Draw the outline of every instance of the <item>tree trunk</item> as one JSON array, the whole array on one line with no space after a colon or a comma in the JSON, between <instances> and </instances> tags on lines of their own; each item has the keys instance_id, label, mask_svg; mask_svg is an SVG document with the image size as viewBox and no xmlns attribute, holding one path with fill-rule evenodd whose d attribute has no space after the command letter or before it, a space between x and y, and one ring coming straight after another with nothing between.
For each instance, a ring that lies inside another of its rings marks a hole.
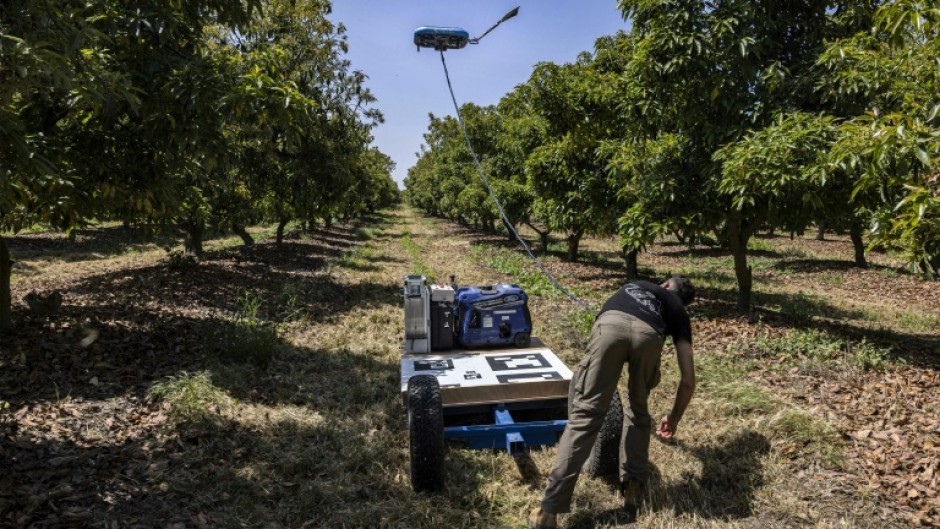
<instances>
[{"instance_id":1,"label":"tree trunk","mask_svg":"<svg viewBox=\"0 0 940 529\"><path fill-rule=\"evenodd\" d=\"M750 310L752 283L752 269L747 263L747 246L750 234L742 225L739 212L733 212L728 221L728 232L730 245L734 260L735 273L738 285L737 310L746 315Z\"/></svg>"},{"instance_id":2,"label":"tree trunk","mask_svg":"<svg viewBox=\"0 0 940 529\"><path fill-rule=\"evenodd\" d=\"M824 227L820 226L819 225L816 237L817 242L818 241L824 241L825 239L825 231Z\"/></svg>"},{"instance_id":3,"label":"tree trunk","mask_svg":"<svg viewBox=\"0 0 940 529\"><path fill-rule=\"evenodd\" d=\"M202 220L197 220L193 219L185 223L184 228L186 232L186 239L184 245L185 252L200 258L203 254L203 248L202 244L204 231L204 224Z\"/></svg>"},{"instance_id":4,"label":"tree trunk","mask_svg":"<svg viewBox=\"0 0 940 529\"><path fill-rule=\"evenodd\" d=\"M276 235L276 244L281 245L283 241L285 227L289 221L289 219L283 216L279 221L277 228Z\"/></svg>"},{"instance_id":5,"label":"tree trunk","mask_svg":"<svg viewBox=\"0 0 940 529\"><path fill-rule=\"evenodd\" d=\"M12 261L9 249L4 239L0 236L0 333L3 333L12 331L12 306L11 287Z\"/></svg>"},{"instance_id":6,"label":"tree trunk","mask_svg":"<svg viewBox=\"0 0 940 529\"><path fill-rule=\"evenodd\" d=\"M539 252L544 256L547 252L550 241L549 237L551 232L548 228L543 232L530 223L526 223L529 227L539 235L540 243L541 247Z\"/></svg>"},{"instance_id":7,"label":"tree trunk","mask_svg":"<svg viewBox=\"0 0 940 529\"><path fill-rule=\"evenodd\" d=\"M332 228L333 222L333 217L330 215L328 215L324 217L324 225L326 229Z\"/></svg>"},{"instance_id":8,"label":"tree trunk","mask_svg":"<svg viewBox=\"0 0 940 529\"><path fill-rule=\"evenodd\" d=\"M627 280L634 280L638 278L638 250L628 251L625 246L622 251L622 256L625 262Z\"/></svg>"},{"instance_id":9,"label":"tree trunk","mask_svg":"<svg viewBox=\"0 0 940 529\"><path fill-rule=\"evenodd\" d=\"M674 229L673 233L677 240L680 244L685 244L686 242L686 237L684 232L680 229Z\"/></svg>"},{"instance_id":10,"label":"tree trunk","mask_svg":"<svg viewBox=\"0 0 940 529\"><path fill-rule=\"evenodd\" d=\"M567 256L567 260L571 262L577 261L580 240L583 234L583 230L579 230L570 234L567 238L568 247Z\"/></svg>"},{"instance_id":11,"label":"tree trunk","mask_svg":"<svg viewBox=\"0 0 940 529\"><path fill-rule=\"evenodd\" d=\"M862 226L857 222L852 222L850 228L850 236L854 247L855 263L856 266L862 268L867 268L868 265L865 254L865 248L862 236Z\"/></svg>"},{"instance_id":12,"label":"tree trunk","mask_svg":"<svg viewBox=\"0 0 940 529\"><path fill-rule=\"evenodd\" d=\"M234 225L232 229L235 234L239 236L242 240L244 245L248 247L253 246L255 243L254 239L251 236L246 230L244 226L238 225Z\"/></svg>"},{"instance_id":13,"label":"tree trunk","mask_svg":"<svg viewBox=\"0 0 940 529\"><path fill-rule=\"evenodd\" d=\"M515 239L515 235L514 237L513 231L510 227L510 226L505 220L501 219L500 220L506 229L507 231L508 240L510 241L514 241Z\"/></svg>"}]
</instances>

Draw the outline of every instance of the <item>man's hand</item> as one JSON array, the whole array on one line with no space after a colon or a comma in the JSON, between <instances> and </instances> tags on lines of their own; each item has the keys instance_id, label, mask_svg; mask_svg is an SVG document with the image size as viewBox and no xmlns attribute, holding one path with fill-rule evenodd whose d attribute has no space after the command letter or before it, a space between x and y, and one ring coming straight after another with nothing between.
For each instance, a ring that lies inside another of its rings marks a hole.
<instances>
[{"instance_id":1,"label":"man's hand","mask_svg":"<svg viewBox=\"0 0 940 529\"><path fill-rule=\"evenodd\" d=\"M677 425L676 423L672 421L669 415L664 415L655 433L662 441L672 441L676 433Z\"/></svg>"}]
</instances>

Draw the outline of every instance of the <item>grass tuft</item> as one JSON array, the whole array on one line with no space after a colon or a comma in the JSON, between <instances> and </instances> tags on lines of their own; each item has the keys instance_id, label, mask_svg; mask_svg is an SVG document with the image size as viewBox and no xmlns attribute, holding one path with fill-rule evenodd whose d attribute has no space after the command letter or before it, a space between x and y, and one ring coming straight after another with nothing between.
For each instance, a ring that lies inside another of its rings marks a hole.
<instances>
[{"instance_id":1,"label":"grass tuft","mask_svg":"<svg viewBox=\"0 0 940 529\"><path fill-rule=\"evenodd\" d=\"M523 256L509 250L486 247L479 245L473 245L470 251L471 256L475 261L506 275L512 277L512 282L522 287L528 296L540 296L552 299L558 298L562 295L542 272L529 266L529 260Z\"/></svg>"},{"instance_id":2,"label":"grass tuft","mask_svg":"<svg viewBox=\"0 0 940 529\"><path fill-rule=\"evenodd\" d=\"M185 371L176 376L169 377L166 381L153 384L148 391L148 397L163 402L167 409L169 416L179 424L197 426L213 422L221 411L229 408L232 404L231 400L224 391L214 385L210 375L207 371L189 373Z\"/></svg>"},{"instance_id":3,"label":"grass tuft","mask_svg":"<svg viewBox=\"0 0 940 529\"><path fill-rule=\"evenodd\" d=\"M213 331L206 333L204 345L208 353L224 363L248 363L261 367L268 366L276 353L279 343L277 327L271 322L262 320L259 316L262 301L261 296L244 290L237 299L238 311L234 318L217 321Z\"/></svg>"},{"instance_id":4,"label":"grass tuft","mask_svg":"<svg viewBox=\"0 0 940 529\"><path fill-rule=\"evenodd\" d=\"M940 328L940 316L930 314L926 314L921 312L907 311L899 316L898 322L903 329L915 332L930 332Z\"/></svg>"},{"instance_id":5,"label":"grass tuft","mask_svg":"<svg viewBox=\"0 0 940 529\"><path fill-rule=\"evenodd\" d=\"M775 252L775 248L772 244L766 241L759 239L755 239L753 238L748 241L747 249L751 252L764 252L771 253Z\"/></svg>"},{"instance_id":6,"label":"grass tuft","mask_svg":"<svg viewBox=\"0 0 940 529\"><path fill-rule=\"evenodd\" d=\"M378 228L363 227L359 227L355 229L355 235L357 240L364 241L369 241L375 239L377 235L381 230Z\"/></svg>"},{"instance_id":7,"label":"grass tuft","mask_svg":"<svg viewBox=\"0 0 940 529\"><path fill-rule=\"evenodd\" d=\"M762 414L772 413L781 407L781 402L769 392L751 384L743 383L726 383L715 388L710 392L724 401L724 411L729 415Z\"/></svg>"},{"instance_id":8,"label":"grass tuft","mask_svg":"<svg viewBox=\"0 0 940 529\"><path fill-rule=\"evenodd\" d=\"M583 337L588 337L596 319L595 315L588 311L580 309L568 312L566 328L574 329Z\"/></svg>"},{"instance_id":9,"label":"grass tuft","mask_svg":"<svg viewBox=\"0 0 940 529\"><path fill-rule=\"evenodd\" d=\"M781 452L792 459L797 459L816 456L824 466L831 468L841 467L845 463L842 445L839 432L829 423L804 410L785 409L770 418L768 429L774 438L782 444Z\"/></svg>"},{"instance_id":10,"label":"grass tuft","mask_svg":"<svg viewBox=\"0 0 940 529\"><path fill-rule=\"evenodd\" d=\"M705 386L715 387L740 381L754 368L755 359L735 353L731 350L730 354L714 353L708 353L696 356L696 366L697 376Z\"/></svg>"},{"instance_id":11,"label":"grass tuft","mask_svg":"<svg viewBox=\"0 0 940 529\"><path fill-rule=\"evenodd\" d=\"M215 333L207 333L207 351L219 360L225 363L248 363L261 367L265 367L271 363L278 346L278 334L276 326L269 322L237 320L233 322L224 322L218 325Z\"/></svg>"},{"instance_id":12,"label":"grass tuft","mask_svg":"<svg viewBox=\"0 0 940 529\"><path fill-rule=\"evenodd\" d=\"M746 353L759 358L772 359L778 368L801 367L810 371L819 371L829 369L844 370L853 368L865 371L885 371L891 363L891 350L879 347L863 339L859 342L845 341L832 337L824 332L813 330L806 331L792 331L783 336L758 338L744 347Z\"/></svg>"},{"instance_id":13,"label":"grass tuft","mask_svg":"<svg viewBox=\"0 0 940 529\"><path fill-rule=\"evenodd\" d=\"M424 261L422 255L422 249L413 239L409 230L405 229L401 239L402 244L412 261L411 273L418 275L424 275L430 282L436 277L434 272Z\"/></svg>"}]
</instances>

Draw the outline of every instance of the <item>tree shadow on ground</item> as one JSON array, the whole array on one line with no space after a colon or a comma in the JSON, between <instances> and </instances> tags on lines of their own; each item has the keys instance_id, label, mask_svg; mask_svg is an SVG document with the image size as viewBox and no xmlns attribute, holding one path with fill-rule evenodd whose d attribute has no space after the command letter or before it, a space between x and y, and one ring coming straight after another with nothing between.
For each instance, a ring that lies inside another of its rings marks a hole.
<instances>
[{"instance_id":1,"label":"tree shadow on ground","mask_svg":"<svg viewBox=\"0 0 940 529\"><path fill-rule=\"evenodd\" d=\"M329 228L323 227L314 228L305 234L313 240L350 244L355 243L358 239L355 226L345 226L335 225Z\"/></svg>"},{"instance_id":2,"label":"tree shadow on ground","mask_svg":"<svg viewBox=\"0 0 940 529\"><path fill-rule=\"evenodd\" d=\"M364 258L367 262L374 263L403 263L410 262L406 259L393 257L387 254L382 254L378 255L374 255L365 257Z\"/></svg>"},{"instance_id":3,"label":"tree shadow on ground","mask_svg":"<svg viewBox=\"0 0 940 529\"><path fill-rule=\"evenodd\" d=\"M796 327L811 323L814 318L827 318L845 320L862 320L869 316L864 310L848 309L837 306L816 295L805 293L774 293L755 291L753 295L752 304L760 314L782 319ZM725 288L710 286L702 286L700 282L696 287L696 302L690 306L690 311L706 317L720 317L736 314L737 289L733 288ZM694 285L699 274L691 273L689 275Z\"/></svg>"},{"instance_id":4,"label":"tree shadow on ground","mask_svg":"<svg viewBox=\"0 0 940 529\"><path fill-rule=\"evenodd\" d=\"M723 248L701 247L697 247L690 249L678 250L674 250L659 252L656 254L664 257L681 258L713 258L732 257L733 255L730 249ZM748 257L758 257L781 258L788 254L772 250L754 249L749 249L747 252Z\"/></svg>"},{"instance_id":5,"label":"tree shadow on ground","mask_svg":"<svg viewBox=\"0 0 940 529\"><path fill-rule=\"evenodd\" d=\"M891 357L915 366L940 369L940 337L934 334L921 334L902 332L877 326L868 319L871 315L865 311L837 307L818 297L805 294L795 294L755 292L753 303L754 311L749 317L753 320L759 319L764 325L790 330L818 330L845 341L858 342L864 340L879 348L889 351ZM713 319L739 315L736 309L736 290L732 288L701 287L697 289L697 301L689 308L691 315Z\"/></svg>"},{"instance_id":6,"label":"tree shadow on ground","mask_svg":"<svg viewBox=\"0 0 940 529\"><path fill-rule=\"evenodd\" d=\"M5 527L80 526L106 522L124 527L180 524L214 526L260 525L272 520L288 526L338 526L357 516L364 527L369 519L362 506L433 504L435 498L420 499L410 491L407 479L407 438L400 399L398 364L367 351L327 350L281 346L268 367L229 363L223 358L196 358L188 365L170 362L162 371L208 369L213 384L241 402L238 415L206 405L207 419L178 426L153 424L156 404L134 395L131 388L90 405L78 396L45 405L47 428L32 423L22 434L14 423L0 425L0 457L9 469L0 482L0 524ZM161 370L142 364L137 384L155 381ZM375 511L377 519L408 513ZM30 420L37 420L37 405L31 404ZM474 476L485 469L473 467ZM103 375L99 384L111 383ZM107 407L114 404L121 414ZM88 435L99 429L102 435ZM478 508L484 514L493 509Z\"/></svg>"},{"instance_id":7,"label":"tree shadow on ground","mask_svg":"<svg viewBox=\"0 0 940 529\"><path fill-rule=\"evenodd\" d=\"M30 317L22 305L15 307L16 330L3 339L0 359L9 365L0 372L0 396L14 404L52 400L63 397L109 398L130 391L140 394L151 382L185 369L199 369L207 352L218 348L219 337L238 340L237 319L274 323L304 318L315 321L332 321L355 309L398 305L400 295L396 286L376 283L338 284L325 274L315 272L326 262L322 245L297 243L283 245L263 244L248 252L230 249L211 252L201 264L174 269L164 264L108 272L83 278L72 284L49 285L62 291L64 301L60 313L47 319Z\"/></svg>"},{"instance_id":8,"label":"tree shadow on ground","mask_svg":"<svg viewBox=\"0 0 940 529\"><path fill-rule=\"evenodd\" d=\"M42 261L60 259L68 262L93 260L122 254L155 246L176 245L180 239L170 235L161 235L139 229L115 226L81 229L75 230L75 240L71 240L67 235L61 232L45 232L33 234L23 234L4 237L13 252L19 259L38 260Z\"/></svg>"},{"instance_id":9,"label":"tree shadow on ground","mask_svg":"<svg viewBox=\"0 0 940 529\"><path fill-rule=\"evenodd\" d=\"M787 259L776 262L773 266L777 270L794 273L815 273L833 271L846 271L864 268L856 265L854 261L848 260L820 259ZM907 274L907 271L893 267L880 265L869 263L867 269L874 270L890 270L902 274Z\"/></svg>"},{"instance_id":10,"label":"tree shadow on ground","mask_svg":"<svg viewBox=\"0 0 940 529\"><path fill-rule=\"evenodd\" d=\"M483 492L481 482L492 469L469 451L449 450L446 463L447 489L438 496L412 493L408 476L408 438L401 402L398 363L368 351L326 350L288 346L265 370L245 365L238 377L220 366L210 367L213 383L242 402L236 412L209 408L201 421L149 426L111 441L92 444L57 434L27 436L0 429L0 457L11 463L0 486L0 521L7 527L107 524L124 527L182 524L215 527L269 526L367 527L382 519L408 519L414 516L443 527L472 515L482 527L499 526L494 504L501 501ZM131 403L143 412L152 411L156 404ZM86 416L85 425L95 428ZM98 422L108 420L104 412Z\"/></svg>"},{"instance_id":11,"label":"tree shadow on ground","mask_svg":"<svg viewBox=\"0 0 940 529\"><path fill-rule=\"evenodd\" d=\"M684 472L675 480L666 481L659 470L653 465L645 506L641 510L653 511L672 510L677 516L690 515L707 519L731 521L753 516L753 504L756 491L764 485L761 458L770 452L770 444L766 436L749 430L729 438L720 437L708 443L694 446L681 442L675 445L677 449L689 452L702 463L701 474L692 471ZM572 529L591 529L633 523L635 519L619 508L596 512L585 511L573 513L565 526ZM612 493L616 493L616 483L608 483Z\"/></svg>"},{"instance_id":12,"label":"tree shadow on ground","mask_svg":"<svg viewBox=\"0 0 940 529\"><path fill-rule=\"evenodd\" d=\"M27 318L19 308L17 333L3 340L2 400L10 401L18 415L0 415L0 458L9 470L0 479L0 525L7 527L62 526L258 526L274 523L292 526L370 525L381 519L408 519L416 510L435 514L441 498L415 495L407 479L407 441L397 362L371 352L366 332L360 342L327 350L294 347L274 338L271 361L253 364L232 356L218 336L240 332L242 321L232 315L248 311L245 290L260 299L258 319L277 322L289 317L281 305L317 321L335 321L354 309L399 305L398 287L375 283L336 285L328 276L304 273L323 264L323 249L297 241L290 256L261 245L251 252L229 249L211 253L201 265L174 270L162 265L100 274L63 287L67 305L53 320ZM155 382L186 373L209 372L212 384L240 401L239 416L207 406L214 419L197 427L160 425L158 404L147 400L147 391ZM498 525L490 499L478 491L470 496L449 492L451 522L473 509L484 526ZM465 468L474 476L487 471L473 460ZM82 347L87 328L99 333L96 340Z\"/></svg>"},{"instance_id":13,"label":"tree shadow on ground","mask_svg":"<svg viewBox=\"0 0 940 529\"><path fill-rule=\"evenodd\" d=\"M690 453L700 460L703 466L701 474L684 473L679 481L666 484L653 484L650 505L651 510L673 509L679 514L692 514L706 518L732 520L753 516L753 504L755 492L764 485L761 458L770 452L770 442L764 435L753 431L747 431L728 438L722 435L711 443L695 446L678 442L678 448ZM656 490L660 485L665 485L661 490Z\"/></svg>"},{"instance_id":14,"label":"tree shadow on ground","mask_svg":"<svg viewBox=\"0 0 940 529\"><path fill-rule=\"evenodd\" d=\"M563 250L550 249L546 252L542 252L537 241L524 238L530 249L540 260L548 257L558 260L561 265L576 265L580 268L575 272L580 273L588 272L591 268L609 271L615 273L622 273L625 269L625 264L620 253L615 251L593 250L581 250L577 261L567 261L567 252ZM471 247L476 246L488 249L507 249L521 252L522 250L517 240L484 233L461 226L453 226L448 233L468 240ZM574 279L584 279L579 276Z\"/></svg>"}]
</instances>

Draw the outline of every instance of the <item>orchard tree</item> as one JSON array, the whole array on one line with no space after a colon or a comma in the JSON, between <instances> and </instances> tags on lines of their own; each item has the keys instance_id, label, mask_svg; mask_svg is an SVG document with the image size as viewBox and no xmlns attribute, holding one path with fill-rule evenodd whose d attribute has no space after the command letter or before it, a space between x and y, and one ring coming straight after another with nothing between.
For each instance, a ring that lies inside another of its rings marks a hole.
<instances>
[{"instance_id":1,"label":"orchard tree","mask_svg":"<svg viewBox=\"0 0 940 529\"><path fill-rule=\"evenodd\" d=\"M526 162L526 171L529 185L535 194L534 211L553 230L567 232L567 260L577 261L580 241L585 233L604 235L611 234L616 209L611 207L616 198L607 179L606 162L597 155L601 139L598 126L601 122L595 112L590 95L592 83L596 83L597 79L590 65L590 56L583 53L575 63L563 65L548 63L538 64L529 80L519 88L527 109L544 121L544 136L541 145L533 149Z\"/></svg>"},{"instance_id":2,"label":"orchard tree","mask_svg":"<svg viewBox=\"0 0 940 529\"><path fill-rule=\"evenodd\" d=\"M458 222L493 231L498 212L479 176L479 172L456 118L449 116L438 118L432 114L418 163L411 169L405 182L410 202L426 211ZM461 106L461 115L473 148L486 173L490 174L496 150L498 119L495 107L482 107L469 103Z\"/></svg>"},{"instance_id":3,"label":"orchard tree","mask_svg":"<svg viewBox=\"0 0 940 529\"><path fill-rule=\"evenodd\" d=\"M682 179L682 186L665 185L650 189L651 195L662 189L665 193L650 198L672 212L684 211L683 216L723 231L733 255L738 288L738 310L748 311L751 303L752 274L747 262L747 243L756 230L772 219L763 196L742 197L728 186L723 165L725 157L715 155L720 149L730 149L750 132L772 125L779 115L791 112L816 112L823 106L814 89L814 62L828 40L848 31L838 15L847 8L841 3L808 1L782 3L771 0L736 2L690 0L668 1L620 0L624 16L632 21L635 46L627 71L630 99L623 107L629 119L637 120L639 135L626 140L642 146L639 140L669 143L643 146L662 153L672 146L680 150L664 159L680 162L689 172L674 176Z\"/></svg>"},{"instance_id":4,"label":"orchard tree","mask_svg":"<svg viewBox=\"0 0 940 529\"><path fill-rule=\"evenodd\" d=\"M126 5L100 2L74 3L43 0L6 2L0 12L0 230L16 232L36 222L67 231L83 224L86 219L114 208L151 214L163 210L173 197L167 190L168 176L188 164L188 147L202 139L190 124L194 121L181 105L166 107L169 100L179 100L171 90L173 74L178 74L199 55L207 26L216 24L234 27L244 24L258 4L253 0L211 0L176 3L145 1ZM11 260L7 246L0 237L0 332L11 329L10 271Z\"/></svg>"},{"instance_id":5,"label":"orchard tree","mask_svg":"<svg viewBox=\"0 0 940 529\"><path fill-rule=\"evenodd\" d=\"M364 86L365 75L352 69L344 54L347 48L345 30L341 25L335 26L326 18L331 6L326 0L289 1L280 0L265 3L246 29L222 32L218 42L220 55L236 81L231 97L223 101L231 119L225 130L234 147L235 161L244 167L238 175L250 193L261 216L278 224L277 241L282 241L286 224L295 218L306 222L322 217L329 222L341 212L349 190L356 184L357 170L371 140L370 129L383 118L371 105L376 100Z\"/></svg>"},{"instance_id":6,"label":"orchard tree","mask_svg":"<svg viewBox=\"0 0 940 529\"><path fill-rule=\"evenodd\" d=\"M186 232L186 249L198 254L207 222L230 227L250 241L243 225L259 219L262 212L279 211L278 220L322 212L335 215L359 175L371 138L369 131L381 118L363 84L366 76L349 68L344 30L325 19L331 7L327 0L198 0L190 2L79 3L7 1L0 12L0 230L16 232L35 223L63 230L73 229L92 217L109 218L119 211L121 219L158 227L174 224ZM11 328L10 274L12 257L0 237L0 331Z\"/></svg>"},{"instance_id":7,"label":"orchard tree","mask_svg":"<svg viewBox=\"0 0 940 529\"><path fill-rule=\"evenodd\" d=\"M399 200L399 192L397 186L391 176L395 164L390 157L373 147L364 152L358 157L354 168L355 174L355 183L347 192L343 200L342 210L345 217L356 217L367 214L374 214L379 210L396 204Z\"/></svg>"},{"instance_id":8,"label":"orchard tree","mask_svg":"<svg viewBox=\"0 0 940 529\"><path fill-rule=\"evenodd\" d=\"M491 166L490 181L501 201L505 212L509 220L514 226L527 225L538 234L540 241L540 252L547 253L552 229L538 217L534 207L536 195L526 176L526 161L530 153L541 144L545 135L545 121L528 110L525 99L525 90L518 87L501 99L498 105L499 127L496 140L496 147Z\"/></svg>"},{"instance_id":9,"label":"orchard tree","mask_svg":"<svg viewBox=\"0 0 940 529\"><path fill-rule=\"evenodd\" d=\"M875 209L871 244L901 251L925 274L936 276L940 273L940 118L940 69L936 63L940 52L940 1L929 0L921 2L886 2L877 9L871 27L830 43L818 61L825 72L819 86L830 104L847 118L840 126L831 150L830 162L833 170L847 172L855 177L854 197L868 196L867 202Z\"/></svg>"},{"instance_id":10,"label":"orchard tree","mask_svg":"<svg viewBox=\"0 0 940 529\"><path fill-rule=\"evenodd\" d=\"M825 156L836 130L831 117L800 113L791 113L781 116L773 123L762 129L747 134L737 142L717 151L714 158L722 163L722 175L718 191L731 199L733 207L747 218L765 219L773 226L792 232L802 232L813 220L822 216L819 212L832 203L825 198L829 191L825 169ZM848 194L843 191L839 197L844 204L848 204Z\"/></svg>"}]
</instances>

